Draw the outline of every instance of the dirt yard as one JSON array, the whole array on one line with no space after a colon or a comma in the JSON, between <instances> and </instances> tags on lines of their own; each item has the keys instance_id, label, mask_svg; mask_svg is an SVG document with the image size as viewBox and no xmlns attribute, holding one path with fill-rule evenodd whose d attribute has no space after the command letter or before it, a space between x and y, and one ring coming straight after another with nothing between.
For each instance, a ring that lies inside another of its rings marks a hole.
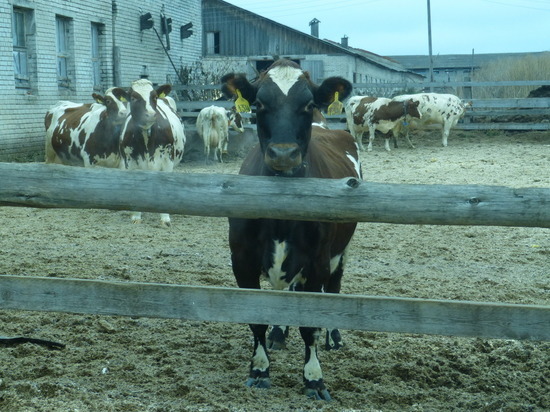
<instances>
[{"instance_id":1,"label":"dirt yard","mask_svg":"<svg viewBox=\"0 0 550 412\"><path fill-rule=\"evenodd\" d=\"M325 378L333 402L311 401L302 395L303 346L296 328L291 329L288 349L271 353L272 389L262 390L244 387L253 343L247 325L14 311L0 311L0 336L25 336L63 342L66 349L52 350L31 343L0 347L0 411L307 411L550 411L550 342L542 342L446 337L342 330L345 349L320 353ZM141 225L131 225L129 213L103 210L48 210L4 207L0 211L0 274L235 287L227 243L227 221L223 218L172 216L172 228L161 227L158 214L145 213ZM422 226L360 223L354 238L341 293L550 305L550 230L533 228ZM477 133L452 130L447 149L440 146L439 132L423 133L415 139L416 150L402 145L386 154L381 138L375 141L374 152L362 154L365 181L401 183L502 185L512 187L550 187L550 133ZM224 164L182 163L177 173L236 173L241 159L229 157Z\"/></svg>"}]
</instances>

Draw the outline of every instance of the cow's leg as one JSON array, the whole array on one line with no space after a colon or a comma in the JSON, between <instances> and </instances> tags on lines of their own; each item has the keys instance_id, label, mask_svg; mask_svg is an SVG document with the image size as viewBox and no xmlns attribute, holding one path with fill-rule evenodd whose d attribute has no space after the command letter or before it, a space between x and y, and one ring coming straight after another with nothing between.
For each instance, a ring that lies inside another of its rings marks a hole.
<instances>
[{"instance_id":1,"label":"cow's leg","mask_svg":"<svg viewBox=\"0 0 550 412\"><path fill-rule=\"evenodd\" d=\"M442 145L443 147L447 147L448 142L448 138L450 131L451 125L449 122L445 122L443 127L442 138Z\"/></svg>"},{"instance_id":2,"label":"cow's leg","mask_svg":"<svg viewBox=\"0 0 550 412\"><path fill-rule=\"evenodd\" d=\"M330 262L331 274L326 290L327 293L339 293L341 288L341 280L343 276L343 271L344 269L346 252L333 257ZM334 328L335 329L327 329L325 339L325 350L337 350L343 347L342 337L338 329Z\"/></svg>"},{"instance_id":3,"label":"cow's leg","mask_svg":"<svg viewBox=\"0 0 550 412\"><path fill-rule=\"evenodd\" d=\"M142 215L141 212L132 212L131 217L132 224L133 223L141 223L142 219Z\"/></svg>"},{"instance_id":4,"label":"cow's leg","mask_svg":"<svg viewBox=\"0 0 550 412\"><path fill-rule=\"evenodd\" d=\"M209 159L210 149L209 145L205 145L204 151L205 155L205 164L208 164Z\"/></svg>"},{"instance_id":5,"label":"cow's leg","mask_svg":"<svg viewBox=\"0 0 550 412\"><path fill-rule=\"evenodd\" d=\"M289 332L289 326L282 327L278 325L273 325L267 339L267 347L271 350L281 350L286 348L286 338L288 338Z\"/></svg>"},{"instance_id":6,"label":"cow's leg","mask_svg":"<svg viewBox=\"0 0 550 412\"><path fill-rule=\"evenodd\" d=\"M363 134L363 132L362 131L358 131L356 130L352 127L350 130L350 134L354 137L357 146L360 151L364 151L365 149L362 142Z\"/></svg>"},{"instance_id":7,"label":"cow's leg","mask_svg":"<svg viewBox=\"0 0 550 412\"><path fill-rule=\"evenodd\" d=\"M383 138L385 138L385 150L389 152L390 150L391 152L390 145L390 139L389 135L387 135Z\"/></svg>"},{"instance_id":8,"label":"cow's leg","mask_svg":"<svg viewBox=\"0 0 550 412\"><path fill-rule=\"evenodd\" d=\"M411 141L409 137L409 131L408 127L405 134L405 138L410 148L414 149L415 147L413 143Z\"/></svg>"},{"instance_id":9,"label":"cow's leg","mask_svg":"<svg viewBox=\"0 0 550 412\"><path fill-rule=\"evenodd\" d=\"M374 140L375 136L375 128L373 127L369 127L369 142L367 147L367 151L372 151L372 144Z\"/></svg>"},{"instance_id":10,"label":"cow's leg","mask_svg":"<svg viewBox=\"0 0 550 412\"><path fill-rule=\"evenodd\" d=\"M249 240L253 238L258 235L249 225L254 225L254 221L250 221L245 219L230 219L229 241L231 250L232 269L239 288L260 289L261 258L257 252L257 244ZM249 376L245 384L250 387L265 388L270 388L269 367L269 358L267 353L266 340L266 332L269 325L253 325L249 325L254 337L254 346L253 353L250 365Z\"/></svg>"},{"instance_id":11,"label":"cow's leg","mask_svg":"<svg viewBox=\"0 0 550 412\"><path fill-rule=\"evenodd\" d=\"M246 386L258 388L269 388L271 384L269 376L269 358L267 353L266 340L266 333L268 326L266 325L249 325L254 337L254 348L250 366L249 377L246 382Z\"/></svg>"},{"instance_id":12,"label":"cow's leg","mask_svg":"<svg viewBox=\"0 0 550 412\"><path fill-rule=\"evenodd\" d=\"M305 345L305 363L303 372L303 376L305 388L305 394L310 398L321 400L331 400L330 394L324 385L320 363L317 354L317 350L320 332L319 328L300 327L300 332Z\"/></svg>"},{"instance_id":13,"label":"cow's leg","mask_svg":"<svg viewBox=\"0 0 550 412\"><path fill-rule=\"evenodd\" d=\"M168 227L171 226L171 222L170 215L167 213L160 213L161 220L161 224Z\"/></svg>"}]
</instances>

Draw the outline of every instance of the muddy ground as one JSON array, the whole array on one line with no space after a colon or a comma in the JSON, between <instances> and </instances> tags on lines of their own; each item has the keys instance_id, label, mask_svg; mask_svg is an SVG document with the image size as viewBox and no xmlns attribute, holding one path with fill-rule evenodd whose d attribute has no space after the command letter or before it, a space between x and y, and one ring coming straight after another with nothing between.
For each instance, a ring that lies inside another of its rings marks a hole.
<instances>
[{"instance_id":1,"label":"muddy ground","mask_svg":"<svg viewBox=\"0 0 550 412\"><path fill-rule=\"evenodd\" d=\"M253 343L247 325L0 310L0 335L41 338L64 343L66 349L52 350L31 343L0 347L0 411L8 411L326 411L550 411L550 342L543 342L449 337L342 330L346 346L342 351L320 351L325 381L334 400L329 403L306 399L301 392L302 344L297 330L292 328L287 350L272 352L272 388L266 391L244 387ZM47 210L24 208L0 208L0 274L234 287L229 257L226 219L173 215L171 228L161 227L158 214L145 213L141 225L131 225L129 213L100 210ZM401 225L360 223L352 244L342 293L550 305L550 230L537 228ZM373 152L361 156L366 181L401 183L502 185L513 187L550 187L550 133L477 133L452 130L447 149L440 146L439 132L419 133L414 150L402 145L388 154L378 138ZM229 156L224 164L183 163L176 172L236 173L241 158Z\"/></svg>"}]
</instances>

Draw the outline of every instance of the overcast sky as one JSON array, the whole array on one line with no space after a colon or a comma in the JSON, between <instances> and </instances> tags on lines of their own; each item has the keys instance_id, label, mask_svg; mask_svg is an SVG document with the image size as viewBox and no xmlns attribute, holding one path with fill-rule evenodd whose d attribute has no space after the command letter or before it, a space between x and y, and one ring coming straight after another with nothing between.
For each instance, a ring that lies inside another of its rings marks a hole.
<instances>
[{"instance_id":1,"label":"overcast sky","mask_svg":"<svg viewBox=\"0 0 550 412\"><path fill-rule=\"evenodd\" d=\"M318 37L339 42L344 35L348 37L349 46L363 49L382 55L401 55L428 54L429 49L428 34L427 0L226 0L227 2L310 35L309 22L314 18L320 20ZM461 54L482 53L533 52L550 50L550 0L431 0L432 54Z\"/></svg>"}]
</instances>

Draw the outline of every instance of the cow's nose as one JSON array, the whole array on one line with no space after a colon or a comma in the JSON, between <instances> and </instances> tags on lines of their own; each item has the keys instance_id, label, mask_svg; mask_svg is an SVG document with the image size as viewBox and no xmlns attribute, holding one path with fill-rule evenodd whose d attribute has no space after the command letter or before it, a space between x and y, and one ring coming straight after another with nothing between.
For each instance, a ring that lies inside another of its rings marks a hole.
<instances>
[{"instance_id":1,"label":"cow's nose","mask_svg":"<svg viewBox=\"0 0 550 412\"><path fill-rule=\"evenodd\" d=\"M302 158L299 146L295 144L269 144L266 150L265 157L266 162L273 170L284 171L288 171L298 166L302 163Z\"/></svg>"}]
</instances>

